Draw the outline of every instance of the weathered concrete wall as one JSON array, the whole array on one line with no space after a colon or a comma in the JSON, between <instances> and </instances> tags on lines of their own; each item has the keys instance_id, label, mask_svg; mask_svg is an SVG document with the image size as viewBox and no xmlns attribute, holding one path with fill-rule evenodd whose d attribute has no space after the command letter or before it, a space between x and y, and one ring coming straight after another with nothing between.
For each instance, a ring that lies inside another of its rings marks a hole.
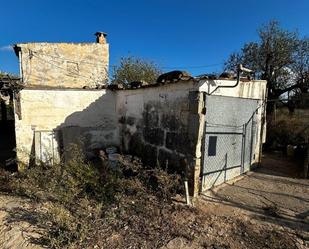
<instances>
[{"instance_id":1,"label":"weathered concrete wall","mask_svg":"<svg viewBox=\"0 0 309 249\"><path fill-rule=\"evenodd\" d=\"M185 82L157 87L127 91L117 91L117 111L119 118L120 131L122 135L122 146L124 151L140 156L144 164L154 167L159 166L165 168L170 172L178 172L188 177L191 184L191 192L194 187L194 171L199 176L199 169L195 171L196 160L201 157L201 153L200 148L197 149L198 136L201 135L199 129L202 122L198 113L198 108L203 106L198 104L200 99L193 82Z\"/></svg>"},{"instance_id":2,"label":"weathered concrete wall","mask_svg":"<svg viewBox=\"0 0 309 249\"><path fill-rule=\"evenodd\" d=\"M210 81L198 83L191 81L157 87L126 91L117 91L117 111L119 119L123 150L140 156L145 164L152 166L157 166L166 167L169 171L186 172L186 170L191 182L191 190L195 196L199 190L199 179L201 167L202 148L203 132L205 119L204 110L204 93L209 89L208 85L214 89L213 82ZM237 87L233 88L222 89L213 93L215 95L221 95L248 98L265 99L266 82L262 81L255 81L253 82L241 82ZM224 81L220 80L215 84L229 85L235 85L236 81ZM261 124L262 107L258 117L258 125L260 130ZM257 146L256 152L257 158L259 154L259 146Z\"/></svg>"},{"instance_id":3,"label":"weathered concrete wall","mask_svg":"<svg viewBox=\"0 0 309 249\"><path fill-rule=\"evenodd\" d=\"M199 82L199 91L209 93L213 92L212 95L217 95L233 97L249 98L256 99L265 99L266 85L266 81L259 80L247 81L240 81L238 85L236 87L230 88L219 88L216 90L214 89L218 86L232 86L236 85L236 80L203 80Z\"/></svg>"},{"instance_id":4,"label":"weathered concrete wall","mask_svg":"<svg viewBox=\"0 0 309 249\"><path fill-rule=\"evenodd\" d=\"M190 143L188 135L189 97L189 92L184 87L182 90L180 84L173 84L155 88L142 89L131 91L117 91L117 110L119 117L119 124L122 128L122 141L123 149L142 157L143 161L150 166L164 165L168 159L168 169L173 170L179 168L179 164L179 160L172 160L172 157L181 157L187 154L192 154L193 147ZM175 163L178 165L172 165Z\"/></svg>"},{"instance_id":5,"label":"weathered concrete wall","mask_svg":"<svg viewBox=\"0 0 309 249\"><path fill-rule=\"evenodd\" d=\"M108 75L109 48L108 44L90 43L27 43L23 44L17 44L17 48L16 51L20 50L21 74L23 81L27 87L38 87L36 86L52 88L81 88L85 87L92 88L103 85L107 83Z\"/></svg>"},{"instance_id":6,"label":"weathered concrete wall","mask_svg":"<svg viewBox=\"0 0 309 249\"><path fill-rule=\"evenodd\" d=\"M48 147L53 146L58 149L62 146L66 147L70 142L78 142L81 138L86 146L86 150L90 149L103 147L107 145L119 145L119 137L117 123L115 96L114 92L102 90L22 90L19 95L20 107L20 116L16 112L15 116L17 155L18 159L23 163L27 165L31 157L35 152L35 134L39 134L42 140L37 140L37 143L42 143L43 139L51 132L55 134L55 141L57 144L52 145L48 144L42 145ZM53 152L51 147L45 149ZM19 105L15 100L15 106Z\"/></svg>"}]
</instances>

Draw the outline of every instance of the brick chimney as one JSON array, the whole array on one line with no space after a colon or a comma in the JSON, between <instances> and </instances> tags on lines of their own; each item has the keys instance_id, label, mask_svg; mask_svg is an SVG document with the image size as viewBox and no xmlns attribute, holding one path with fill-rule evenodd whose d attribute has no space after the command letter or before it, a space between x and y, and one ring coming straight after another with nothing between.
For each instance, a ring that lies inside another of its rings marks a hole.
<instances>
[{"instance_id":1,"label":"brick chimney","mask_svg":"<svg viewBox=\"0 0 309 249\"><path fill-rule=\"evenodd\" d=\"M105 44L107 43L106 40L107 33L103 32L96 32L95 34L96 38L96 42L100 44Z\"/></svg>"}]
</instances>

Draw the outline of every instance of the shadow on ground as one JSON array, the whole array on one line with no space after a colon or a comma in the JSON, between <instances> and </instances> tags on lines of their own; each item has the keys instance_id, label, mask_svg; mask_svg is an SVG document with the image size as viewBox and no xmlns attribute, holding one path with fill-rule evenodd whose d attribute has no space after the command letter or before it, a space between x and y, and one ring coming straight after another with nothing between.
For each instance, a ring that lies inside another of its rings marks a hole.
<instances>
[{"instance_id":1,"label":"shadow on ground","mask_svg":"<svg viewBox=\"0 0 309 249\"><path fill-rule=\"evenodd\" d=\"M250 217L256 219L279 225L293 230L307 233L309 230L309 180L299 178L299 165L294 161L286 158L282 155L274 154L268 154L264 156L261 167L246 175L239 181L232 183L227 183L207 192L204 196L207 201L214 204L222 204L226 207L237 208L250 212ZM221 212L225 212L223 208Z\"/></svg>"}]
</instances>

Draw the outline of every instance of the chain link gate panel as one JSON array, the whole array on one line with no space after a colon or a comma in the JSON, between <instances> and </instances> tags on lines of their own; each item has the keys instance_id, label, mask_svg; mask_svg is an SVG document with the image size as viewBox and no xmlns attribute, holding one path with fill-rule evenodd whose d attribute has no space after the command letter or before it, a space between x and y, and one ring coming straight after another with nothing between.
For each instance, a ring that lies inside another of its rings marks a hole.
<instances>
[{"instance_id":1,"label":"chain link gate panel","mask_svg":"<svg viewBox=\"0 0 309 249\"><path fill-rule=\"evenodd\" d=\"M207 96L205 104L206 110L206 115L204 152L202 184L202 190L206 190L214 186L218 185L239 175L249 170L254 153L256 144L256 113L258 109L259 100L220 96Z\"/></svg>"}]
</instances>

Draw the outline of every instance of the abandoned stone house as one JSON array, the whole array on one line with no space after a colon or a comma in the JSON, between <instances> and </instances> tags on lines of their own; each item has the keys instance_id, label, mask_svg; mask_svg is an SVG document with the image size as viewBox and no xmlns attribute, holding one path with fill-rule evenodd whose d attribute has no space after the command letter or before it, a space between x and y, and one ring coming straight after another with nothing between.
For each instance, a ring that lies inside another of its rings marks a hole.
<instances>
[{"instance_id":1,"label":"abandoned stone house","mask_svg":"<svg viewBox=\"0 0 309 249\"><path fill-rule=\"evenodd\" d=\"M98 32L97 43L25 43L15 45L14 49L19 59L22 90L15 93L14 100L16 151L19 164L21 168L33 161L59 161L61 154L72 143L83 141L85 154L90 153L95 149L115 146L125 153L129 153L139 156L145 164L152 166L160 165L171 171L186 171L189 178L190 186L193 195L221 183L250 170L251 166L259 161L262 142L265 136L265 122L264 122L266 82L246 79L209 79L205 77L184 79L164 84L155 84L135 89L127 89L109 90L107 86L108 72L109 52L104 33Z\"/></svg>"}]
</instances>

